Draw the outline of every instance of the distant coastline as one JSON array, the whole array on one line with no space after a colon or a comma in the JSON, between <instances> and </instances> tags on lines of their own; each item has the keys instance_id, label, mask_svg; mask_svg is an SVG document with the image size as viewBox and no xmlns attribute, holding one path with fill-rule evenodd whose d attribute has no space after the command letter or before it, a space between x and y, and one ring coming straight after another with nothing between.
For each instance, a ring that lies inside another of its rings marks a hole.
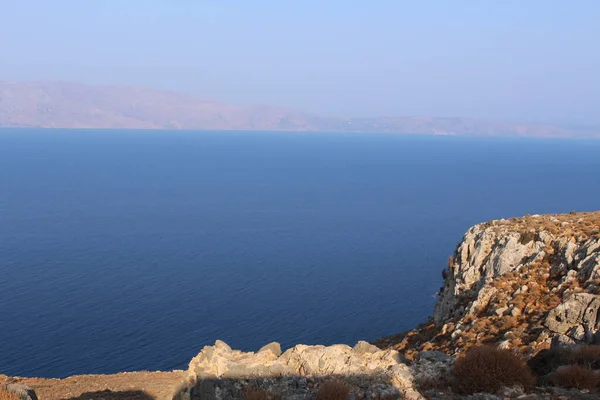
<instances>
[{"instance_id":1,"label":"distant coastline","mask_svg":"<svg viewBox=\"0 0 600 400\"><path fill-rule=\"evenodd\" d=\"M135 130L181 130L327 132L453 135L524 137L589 138L600 138L600 127L575 127L567 125L543 123L527 123L459 118L413 116L409 117L353 118L340 118L315 115L287 108L256 105L235 105L205 100L189 94L126 86L96 86L65 82L0 82L0 128L128 129Z\"/></svg>"}]
</instances>

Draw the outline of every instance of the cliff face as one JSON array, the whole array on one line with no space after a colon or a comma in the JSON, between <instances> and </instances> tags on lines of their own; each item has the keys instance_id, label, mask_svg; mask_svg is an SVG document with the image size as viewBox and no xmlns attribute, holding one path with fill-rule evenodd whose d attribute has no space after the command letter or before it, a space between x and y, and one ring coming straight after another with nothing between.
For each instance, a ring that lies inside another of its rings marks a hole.
<instances>
[{"instance_id":1,"label":"cliff face","mask_svg":"<svg viewBox=\"0 0 600 400\"><path fill-rule=\"evenodd\" d=\"M536 215L488 222L474 226L465 235L450 259L448 267L443 273L445 280L431 321L406 334L383 339L377 344L393 347L410 355L420 350L436 349L451 353L459 352L473 345L489 343L520 350L524 355L531 355L553 343L567 344L580 343L600 343L600 212L557 215Z\"/></svg>"}]
</instances>

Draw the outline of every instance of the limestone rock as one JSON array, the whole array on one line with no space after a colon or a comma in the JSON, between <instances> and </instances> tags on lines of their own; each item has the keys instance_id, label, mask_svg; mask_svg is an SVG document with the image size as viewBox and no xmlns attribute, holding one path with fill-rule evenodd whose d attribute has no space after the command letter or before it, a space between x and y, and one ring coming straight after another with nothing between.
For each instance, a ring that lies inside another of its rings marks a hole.
<instances>
[{"instance_id":1,"label":"limestone rock","mask_svg":"<svg viewBox=\"0 0 600 400\"><path fill-rule=\"evenodd\" d=\"M359 354L370 353L376 353L381 350L379 348L364 341L360 341L353 347L353 351Z\"/></svg>"},{"instance_id":2,"label":"limestone rock","mask_svg":"<svg viewBox=\"0 0 600 400\"><path fill-rule=\"evenodd\" d=\"M253 384L287 398L305 398L323 381L329 379L337 379L345 381L357 391L362 393L360 398L376 394L404 393L406 399L419 400L424 399L414 387L414 380L411 370L401 360L399 353L394 350L382 350L365 342L359 342L353 348L347 345L317 346L297 345L281 354L280 344L272 343L262 348L256 353L233 350L223 342L217 341L214 346L207 346L190 362L188 372L192 387L180 391L191 399L210 398L217 399L236 398L241 395L243 387ZM431 354L431 357L441 358L443 356Z\"/></svg>"},{"instance_id":3,"label":"limestone rock","mask_svg":"<svg viewBox=\"0 0 600 400\"><path fill-rule=\"evenodd\" d=\"M482 289L491 289L485 284L495 278L518 268L522 263L522 259L532 262L541 258L545 255L543 250L545 246L544 242L533 241L524 244L520 242L520 233L508 231L500 231L490 228L486 228L482 225L476 225L466 233L453 258L444 286L434 310L433 318L437 323L445 321L458 314L457 311L461 301L468 292L474 292L477 303L480 307L488 294L487 292L482 300L476 297Z\"/></svg>"},{"instance_id":4,"label":"limestone rock","mask_svg":"<svg viewBox=\"0 0 600 400\"><path fill-rule=\"evenodd\" d=\"M281 347L279 343L277 342L272 342L268 344L259 349L258 353L268 351L272 352L275 357L279 357L282 353Z\"/></svg>"},{"instance_id":5,"label":"limestone rock","mask_svg":"<svg viewBox=\"0 0 600 400\"><path fill-rule=\"evenodd\" d=\"M434 362L441 363L450 363L451 361L451 357L444 353L437 351L423 351L417 356L417 360L422 361Z\"/></svg>"},{"instance_id":6,"label":"limestone rock","mask_svg":"<svg viewBox=\"0 0 600 400\"><path fill-rule=\"evenodd\" d=\"M20 400L39 400L35 392L31 387L20 384L14 383L8 383L4 388L7 392L12 393L19 396Z\"/></svg>"},{"instance_id":7,"label":"limestone rock","mask_svg":"<svg viewBox=\"0 0 600 400\"><path fill-rule=\"evenodd\" d=\"M553 332L575 341L580 341L592 343L594 336L600 329L600 320L598 314L600 310L600 296L588 293L577 293L572 295L564 302L559 305L549 313L544 323L547 328Z\"/></svg>"}]
</instances>

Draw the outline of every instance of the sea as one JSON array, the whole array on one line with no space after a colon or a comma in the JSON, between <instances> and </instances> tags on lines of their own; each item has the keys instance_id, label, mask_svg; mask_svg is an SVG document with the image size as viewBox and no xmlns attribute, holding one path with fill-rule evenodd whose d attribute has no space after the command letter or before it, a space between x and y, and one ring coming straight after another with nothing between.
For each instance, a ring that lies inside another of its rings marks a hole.
<instances>
[{"instance_id":1,"label":"sea","mask_svg":"<svg viewBox=\"0 0 600 400\"><path fill-rule=\"evenodd\" d=\"M237 349L252 351L271 341L279 341L284 349L297 344L352 344L408 330L431 316L447 259L470 226L484 221L540 213L600 210L600 140L492 138L457 136L319 133L21 129L0 129L0 374L50 377L123 371L184 369L202 347L220 339Z\"/></svg>"}]
</instances>

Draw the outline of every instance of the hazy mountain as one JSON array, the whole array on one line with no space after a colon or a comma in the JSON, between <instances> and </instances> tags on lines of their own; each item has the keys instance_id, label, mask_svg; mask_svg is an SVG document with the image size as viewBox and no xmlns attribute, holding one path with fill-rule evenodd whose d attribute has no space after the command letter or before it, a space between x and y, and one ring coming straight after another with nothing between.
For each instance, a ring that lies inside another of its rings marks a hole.
<instances>
[{"instance_id":1,"label":"hazy mountain","mask_svg":"<svg viewBox=\"0 0 600 400\"><path fill-rule=\"evenodd\" d=\"M600 137L600 129L580 128L550 124L515 123L455 118L412 117L396 118L358 118L348 119L317 116L291 109L265 106L232 105L202 99L193 95L130 86L95 86L63 82L0 82L0 127L88 128L169 129L250 130L326 131L400 133L500 135L515 136Z\"/></svg>"}]
</instances>

